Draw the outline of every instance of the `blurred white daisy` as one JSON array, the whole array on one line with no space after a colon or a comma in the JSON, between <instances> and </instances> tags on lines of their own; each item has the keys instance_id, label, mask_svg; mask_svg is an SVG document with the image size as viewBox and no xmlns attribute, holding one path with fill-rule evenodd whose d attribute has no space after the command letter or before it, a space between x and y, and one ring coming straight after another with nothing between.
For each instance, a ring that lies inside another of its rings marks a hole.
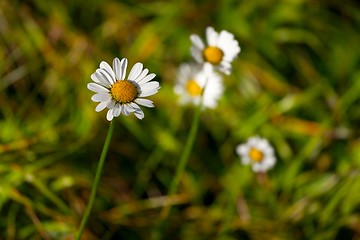
<instances>
[{"instance_id":1,"label":"blurred white daisy","mask_svg":"<svg viewBox=\"0 0 360 240\"><path fill-rule=\"evenodd\" d=\"M230 74L232 68L231 63L237 56L240 52L240 48L238 42L234 39L234 35L224 30L218 33L211 27L207 27L206 32L206 44L204 44L200 37L194 34L190 36L190 38L193 44L191 48L191 53L195 60L199 63L208 62L217 67L219 71L223 72L228 75Z\"/></svg>"},{"instance_id":2,"label":"blurred white daisy","mask_svg":"<svg viewBox=\"0 0 360 240\"><path fill-rule=\"evenodd\" d=\"M203 65L195 64L182 64L179 68L177 78L177 82L174 87L174 92L180 96L180 104L194 103L192 104L197 105L200 103L202 96L202 103L203 107L212 108L216 107L219 99L222 95L223 91L223 85L221 76L213 71L211 66L208 64Z\"/></svg>"},{"instance_id":3,"label":"blurred white daisy","mask_svg":"<svg viewBox=\"0 0 360 240\"><path fill-rule=\"evenodd\" d=\"M243 144L239 144L236 148L236 152L241 158L242 164L246 165L251 164L254 172L265 172L270 169L275 165L276 161L273 148L266 139L261 138L257 136L249 138L247 142Z\"/></svg>"},{"instance_id":4,"label":"blurred white daisy","mask_svg":"<svg viewBox=\"0 0 360 240\"><path fill-rule=\"evenodd\" d=\"M95 82L87 84L87 88L95 93L91 99L95 102L99 102L95 110L99 112L106 108L108 108L107 116L106 117L108 121L112 121L113 117L117 117L122 113L125 115L132 113L139 119L143 118L144 114L139 105L150 107L154 107L153 102L150 100L144 98L152 95L158 92L160 86L157 81L150 81L156 76L154 73L148 74L149 70L143 67L143 63L136 63L132 68L126 80L127 59L123 58L120 62L119 58L115 58L112 63L112 67L106 62L102 61L99 68L91 75L91 79Z\"/></svg>"}]
</instances>

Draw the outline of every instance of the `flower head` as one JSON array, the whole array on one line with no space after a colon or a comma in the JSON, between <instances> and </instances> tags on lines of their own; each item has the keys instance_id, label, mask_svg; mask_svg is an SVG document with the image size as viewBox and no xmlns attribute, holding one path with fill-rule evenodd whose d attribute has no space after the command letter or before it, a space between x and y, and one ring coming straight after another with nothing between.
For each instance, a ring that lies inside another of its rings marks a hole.
<instances>
[{"instance_id":1,"label":"flower head","mask_svg":"<svg viewBox=\"0 0 360 240\"><path fill-rule=\"evenodd\" d=\"M236 57L240 53L240 48L238 42L234 39L234 35L224 30L218 33L211 27L207 27L206 32L206 44L204 44L200 37L194 34L190 36L190 38L193 44L191 48L191 53L195 60L199 63L208 62L215 66L222 72L229 75L231 71L231 63Z\"/></svg>"},{"instance_id":2,"label":"flower head","mask_svg":"<svg viewBox=\"0 0 360 240\"><path fill-rule=\"evenodd\" d=\"M102 61L99 68L91 75L91 79L95 82L87 84L88 89L96 93L90 98L95 102L99 102L95 110L99 112L108 107L107 120L111 121L114 117L118 117L122 112L125 116L133 113L137 118L142 119L145 115L139 106L154 107L153 102L143 97L151 96L159 91L161 85L156 81L151 81L156 75L153 73L149 74L149 69L143 69L143 64L137 63L133 66L126 80L127 59L123 58L120 62L119 58L115 58L112 63L112 67L106 62Z\"/></svg>"},{"instance_id":3,"label":"flower head","mask_svg":"<svg viewBox=\"0 0 360 240\"><path fill-rule=\"evenodd\" d=\"M274 151L272 147L267 140L257 136L249 138L247 142L243 144L239 144L236 148L236 152L241 158L242 164L246 165L251 164L254 172L265 172L274 166L276 162L276 157L275 159Z\"/></svg>"},{"instance_id":4,"label":"flower head","mask_svg":"<svg viewBox=\"0 0 360 240\"><path fill-rule=\"evenodd\" d=\"M211 66L208 64L201 66L197 64L181 64L178 71L177 82L173 90L180 96L180 103L183 104L192 103L196 105L200 104L201 98L203 107L212 108L216 108L218 100L221 96L223 92L223 85L221 76L213 71Z\"/></svg>"}]
</instances>

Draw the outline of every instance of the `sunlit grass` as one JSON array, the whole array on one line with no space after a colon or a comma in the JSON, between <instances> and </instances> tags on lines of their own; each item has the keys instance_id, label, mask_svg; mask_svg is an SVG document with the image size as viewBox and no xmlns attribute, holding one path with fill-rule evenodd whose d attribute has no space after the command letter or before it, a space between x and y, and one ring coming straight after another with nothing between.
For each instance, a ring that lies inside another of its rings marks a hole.
<instances>
[{"instance_id":1,"label":"sunlit grass","mask_svg":"<svg viewBox=\"0 0 360 240\"><path fill-rule=\"evenodd\" d=\"M211 4L206 1L125 2L117 1L37 1L29 3L7 0L0 2L0 182L0 239L55 239L72 238L78 229L88 201L99 156L108 127L104 112L96 113L86 86L91 80L90 76L102 60L109 62L115 57L128 57L130 66L139 61L155 72L162 88L153 98L156 108L149 110L144 108L145 118L139 122L134 116L114 120L116 124L94 206L83 239L148 239L160 217L161 210L171 204L171 209L163 235L164 239L353 239L359 238L360 142L359 138L360 100L359 41L360 12L355 1L344 3L333 1L249 1L239 2L226 0ZM171 197L167 194L188 135L195 107L177 105L178 96L173 93L177 69L182 62L191 61L189 34L202 34L207 26L231 31L243 49L233 64L233 74L224 77L225 93L216 109L202 111L198 132L176 194ZM265 176L253 173L250 166L242 166L234 148L254 134L269 140L274 148L278 162Z\"/></svg>"}]
</instances>

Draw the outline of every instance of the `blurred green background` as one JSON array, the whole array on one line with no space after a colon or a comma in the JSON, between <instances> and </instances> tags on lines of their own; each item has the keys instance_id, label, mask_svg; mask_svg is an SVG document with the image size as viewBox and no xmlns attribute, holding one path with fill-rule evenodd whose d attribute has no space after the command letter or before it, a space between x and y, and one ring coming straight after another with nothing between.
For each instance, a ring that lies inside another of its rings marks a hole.
<instances>
[{"instance_id":1,"label":"blurred green background","mask_svg":"<svg viewBox=\"0 0 360 240\"><path fill-rule=\"evenodd\" d=\"M90 99L92 93L85 87L101 60L110 62L116 57L127 57L131 66L139 61L156 74L162 88L152 99L156 107L152 109L143 108L146 117L141 121L132 116L115 118L115 130L106 162L94 208L83 239L149 239L167 198L166 194L187 137L194 110L192 106L180 107L173 91L178 65L191 60L189 35L194 33L203 36L206 26L212 26L218 31L227 30L234 34L243 50L232 64L234 73L224 78L225 92L216 110L203 111L197 138L177 195L163 235L164 239L360 239L360 13L358 1L272 0L243 1L225 0L220 1L190 0L168 1L93 1L1 0L0 8L0 239L72 239L87 203L97 164L109 125L105 112L95 113L95 104ZM234 148L254 134L267 138L274 147L278 161L274 169L263 175L253 173L250 167L241 165Z\"/></svg>"}]
</instances>

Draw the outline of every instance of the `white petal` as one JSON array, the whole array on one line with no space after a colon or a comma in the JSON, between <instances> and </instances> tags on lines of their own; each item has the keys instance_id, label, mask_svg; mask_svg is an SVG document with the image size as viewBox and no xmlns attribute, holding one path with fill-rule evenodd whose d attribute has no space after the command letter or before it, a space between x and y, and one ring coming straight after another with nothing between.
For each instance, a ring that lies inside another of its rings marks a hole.
<instances>
[{"instance_id":1,"label":"white petal","mask_svg":"<svg viewBox=\"0 0 360 240\"><path fill-rule=\"evenodd\" d=\"M99 112L106 108L107 104L107 102L100 102L95 109L96 112Z\"/></svg>"},{"instance_id":2,"label":"white petal","mask_svg":"<svg viewBox=\"0 0 360 240\"><path fill-rule=\"evenodd\" d=\"M241 50L239 46L237 41L234 40L234 41L225 45L223 45L220 47L224 53L223 60L229 61L230 62L234 60L240 52Z\"/></svg>"},{"instance_id":3,"label":"white petal","mask_svg":"<svg viewBox=\"0 0 360 240\"><path fill-rule=\"evenodd\" d=\"M109 81L104 77L101 75L100 77L99 74L96 72L94 73L90 76L93 81L105 87L109 87L111 85Z\"/></svg>"},{"instance_id":4,"label":"white petal","mask_svg":"<svg viewBox=\"0 0 360 240\"><path fill-rule=\"evenodd\" d=\"M142 73L133 81L138 82L139 82L148 74L149 70L147 69L143 69Z\"/></svg>"},{"instance_id":5,"label":"white petal","mask_svg":"<svg viewBox=\"0 0 360 240\"><path fill-rule=\"evenodd\" d=\"M113 67L115 74L116 81L117 80L125 80L121 78L122 76L122 70L121 65L122 67L120 60L117 58L116 57L113 61Z\"/></svg>"},{"instance_id":6,"label":"white petal","mask_svg":"<svg viewBox=\"0 0 360 240\"><path fill-rule=\"evenodd\" d=\"M116 81L114 77L110 75L110 73L104 69L97 69L96 71L102 74L107 80L108 81L112 84L114 84ZM113 72L112 74L114 74Z\"/></svg>"},{"instance_id":7,"label":"white petal","mask_svg":"<svg viewBox=\"0 0 360 240\"><path fill-rule=\"evenodd\" d=\"M218 37L218 33L214 30L215 29L211 27L207 27L206 32L206 36L207 42L209 46L217 46Z\"/></svg>"},{"instance_id":8,"label":"white petal","mask_svg":"<svg viewBox=\"0 0 360 240\"><path fill-rule=\"evenodd\" d=\"M134 108L134 111L138 111L142 109L138 106L140 105L135 104L137 103L131 102L128 104L130 105L133 110Z\"/></svg>"},{"instance_id":9,"label":"white petal","mask_svg":"<svg viewBox=\"0 0 360 240\"><path fill-rule=\"evenodd\" d=\"M113 100L111 100L107 102L107 108L109 109L113 109L115 106L116 102Z\"/></svg>"},{"instance_id":10,"label":"white petal","mask_svg":"<svg viewBox=\"0 0 360 240\"><path fill-rule=\"evenodd\" d=\"M260 164L253 164L252 166L252 170L255 172L264 172L264 170Z\"/></svg>"},{"instance_id":11,"label":"white petal","mask_svg":"<svg viewBox=\"0 0 360 240\"><path fill-rule=\"evenodd\" d=\"M128 61L126 58L123 58L120 63L121 67L121 74L123 75L121 75L119 80L124 80L126 75L126 72Z\"/></svg>"},{"instance_id":12,"label":"white petal","mask_svg":"<svg viewBox=\"0 0 360 240\"><path fill-rule=\"evenodd\" d=\"M152 101L148 99L141 98L137 98L135 101L136 103L146 107L150 107L148 108L154 107L154 105Z\"/></svg>"},{"instance_id":13,"label":"white petal","mask_svg":"<svg viewBox=\"0 0 360 240\"><path fill-rule=\"evenodd\" d=\"M271 156L275 153L274 152L273 148L269 145L267 146L265 146L267 147L263 149L263 152L268 155Z\"/></svg>"},{"instance_id":14,"label":"white petal","mask_svg":"<svg viewBox=\"0 0 360 240\"><path fill-rule=\"evenodd\" d=\"M113 70L109 64L107 62L103 61L100 64L100 68L107 73L110 78L110 79L112 82L113 84L115 81L115 75Z\"/></svg>"},{"instance_id":15,"label":"white petal","mask_svg":"<svg viewBox=\"0 0 360 240\"><path fill-rule=\"evenodd\" d=\"M158 89L154 88L156 89L153 89L141 92L139 96L140 97L145 97L153 95L158 92Z\"/></svg>"},{"instance_id":16,"label":"white petal","mask_svg":"<svg viewBox=\"0 0 360 240\"><path fill-rule=\"evenodd\" d=\"M273 157L269 157L268 161L268 165L271 167L273 167L274 166L276 162L276 158L272 156Z\"/></svg>"},{"instance_id":17,"label":"white petal","mask_svg":"<svg viewBox=\"0 0 360 240\"><path fill-rule=\"evenodd\" d=\"M145 91L144 92L154 89L158 90L160 87L159 82L155 81L151 81L153 82L144 83L146 84L141 85L141 91Z\"/></svg>"},{"instance_id":18,"label":"white petal","mask_svg":"<svg viewBox=\"0 0 360 240\"><path fill-rule=\"evenodd\" d=\"M109 90L106 88L96 83L88 83L87 86L88 89L94 92L99 93L109 93Z\"/></svg>"},{"instance_id":19,"label":"white petal","mask_svg":"<svg viewBox=\"0 0 360 240\"><path fill-rule=\"evenodd\" d=\"M195 45L193 46L200 50L203 50L205 46L204 45L203 41L201 39L198 35L192 34L190 37L191 42Z\"/></svg>"},{"instance_id":20,"label":"white petal","mask_svg":"<svg viewBox=\"0 0 360 240\"><path fill-rule=\"evenodd\" d=\"M127 115L132 112L134 112L137 110L131 106L131 103L129 103L121 105L123 106L123 112L126 113L124 111L128 112L127 113Z\"/></svg>"},{"instance_id":21,"label":"white petal","mask_svg":"<svg viewBox=\"0 0 360 240\"><path fill-rule=\"evenodd\" d=\"M111 109L109 109L107 113L107 116L106 117L108 121L111 121L112 120L114 116L113 115L113 110Z\"/></svg>"},{"instance_id":22,"label":"white petal","mask_svg":"<svg viewBox=\"0 0 360 240\"><path fill-rule=\"evenodd\" d=\"M124 115L128 116L130 113L136 111L133 109L128 105L123 105L122 111Z\"/></svg>"},{"instance_id":23,"label":"white petal","mask_svg":"<svg viewBox=\"0 0 360 240\"><path fill-rule=\"evenodd\" d=\"M203 60L202 50L201 52L198 48L194 47L191 47L190 52L191 50L191 55L192 55L196 62L201 63L205 60Z\"/></svg>"},{"instance_id":24,"label":"white petal","mask_svg":"<svg viewBox=\"0 0 360 240\"><path fill-rule=\"evenodd\" d=\"M234 38L234 35L228 32L229 31L222 30L219 35L218 38L217 46L225 46L230 44L230 42L231 44Z\"/></svg>"},{"instance_id":25,"label":"white petal","mask_svg":"<svg viewBox=\"0 0 360 240\"><path fill-rule=\"evenodd\" d=\"M176 84L173 89L176 94L182 96L185 92L186 94L186 90L183 88L185 88L184 86L180 84Z\"/></svg>"},{"instance_id":26,"label":"white petal","mask_svg":"<svg viewBox=\"0 0 360 240\"><path fill-rule=\"evenodd\" d=\"M134 112L134 114L137 118L141 120L142 119L144 118L144 112L141 110Z\"/></svg>"},{"instance_id":27,"label":"white petal","mask_svg":"<svg viewBox=\"0 0 360 240\"><path fill-rule=\"evenodd\" d=\"M139 80L137 83L140 85L144 84L148 82L153 79L156 75L157 74L152 73L143 78L142 79L138 78Z\"/></svg>"},{"instance_id":28,"label":"white petal","mask_svg":"<svg viewBox=\"0 0 360 240\"><path fill-rule=\"evenodd\" d=\"M95 73L91 74L90 78L91 76L91 78L95 83L102 84L100 80L95 76Z\"/></svg>"},{"instance_id":29,"label":"white petal","mask_svg":"<svg viewBox=\"0 0 360 240\"><path fill-rule=\"evenodd\" d=\"M207 62L203 64L203 71L206 75L207 73L207 76L211 76L214 75L214 69L213 65Z\"/></svg>"},{"instance_id":30,"label":"white petal","mask_svg":"<svg viewBox=\"0 0 360 240\"><path fill-rule=\"evenodd\" d=\"M243 165L247 165L250 164L251 161L249 157L247 156L242 156L241 161Z\"/></svg>"},{"instance_id":31,"label":"white petal","mask_svg":"<svg viewBox=\"0 0 360 240\"><path fill-rule=\"evenodd\" d=\"M98 93L94 95L91 98L92 101L97 102L106 102L110 100L111 99L111 95L109 94Z\"/></svg>"},{"instance_id":32,"label":"white petal","mask_svg":"<svg viewBox=\"0 0 360 240\"><path fill-rule=\"evenodd\" d=\"M122 108L122 107L118 102L113 109L113 113L114 117L118 117L120 115Z\"/></svg>"},{"instance_id":33,"label":"white petal","mask_svg":"<svg viewBox=\"0 0 360 240\"><path fill-rule=\"evenodd\" d=\"M133 80L135 79L140 75L143 68L143 64L141 63L136 63L132 68L129 74L128 79L129 80Z\"/></svg>"},{"instance_id":34,"label":"white petal","mask_svg":"<svg viewBox=\"0 0 360 240\"><path fill-rule=\"evenodd\" d=\"M240 144L236 147L236 151L238 155L246 155L248 151L248 148L246 144Z\"/></svg>"},{"instance_id":35,"label":"white petal","mask_svg":"<svg viewBox=\"0 0 360 240\"><path fill-rule=\"evenodd\" d=\"M119 116L123 111L124 106L122 105L121 104L119 108L120 110Z\"/></svg>"},{"instance_id":36,"label":"white petal","mask_svg":"<svg viewBox=\"0 0 360 240\"><path fill-rule=\"evenodd\" d=\"M210 109L213 109L217 107L217 100L213 98L203 98L203 107L206 107Z\"/></svg>"},{"instance_id":37,"label":"white petal","mask_svg":"<svg viewBox=\"0 0 360 240\"><path fill-rule=\"evenodd\" d=\"M218 67L219 71L220 71L226 74L226 75L230 75L230 74L232 70L232 69L231 65L227 62L221 62L221 63Z\"/></svg>"},{"instance_id":38,"label":"white petal","mask_svg":"<svg viewBox=\"0 0 360 240\"><path fill-rule=\"evenodd\" d=\"M95 76L99 81L100 82L106 87L109 87L107 86L112 85L112 81L110 76L103 70L99 69L97 69L94 74Z\"/></svg>"},{"instance_id":39,"label":"white petal","mask_svg":"<svg viewBox=\"0 0 360 240\"><path fill-rule=\"evenodd\" d=\"M268 169L272 168L274 164L274 160L271 158L268 157L264 159L261 163L264 169Z\"/></svg>"},{"instance_id":40,"label":"white petal","mask_svg":"<svg viewBox=\"0 0 360 240\"><path fill-rule=\"evenodd\" d=\"M257 146L259 139L258 137L252 137L248 139L247 144L252 147L257 147Z\"/></svg>"}]
</instances>

